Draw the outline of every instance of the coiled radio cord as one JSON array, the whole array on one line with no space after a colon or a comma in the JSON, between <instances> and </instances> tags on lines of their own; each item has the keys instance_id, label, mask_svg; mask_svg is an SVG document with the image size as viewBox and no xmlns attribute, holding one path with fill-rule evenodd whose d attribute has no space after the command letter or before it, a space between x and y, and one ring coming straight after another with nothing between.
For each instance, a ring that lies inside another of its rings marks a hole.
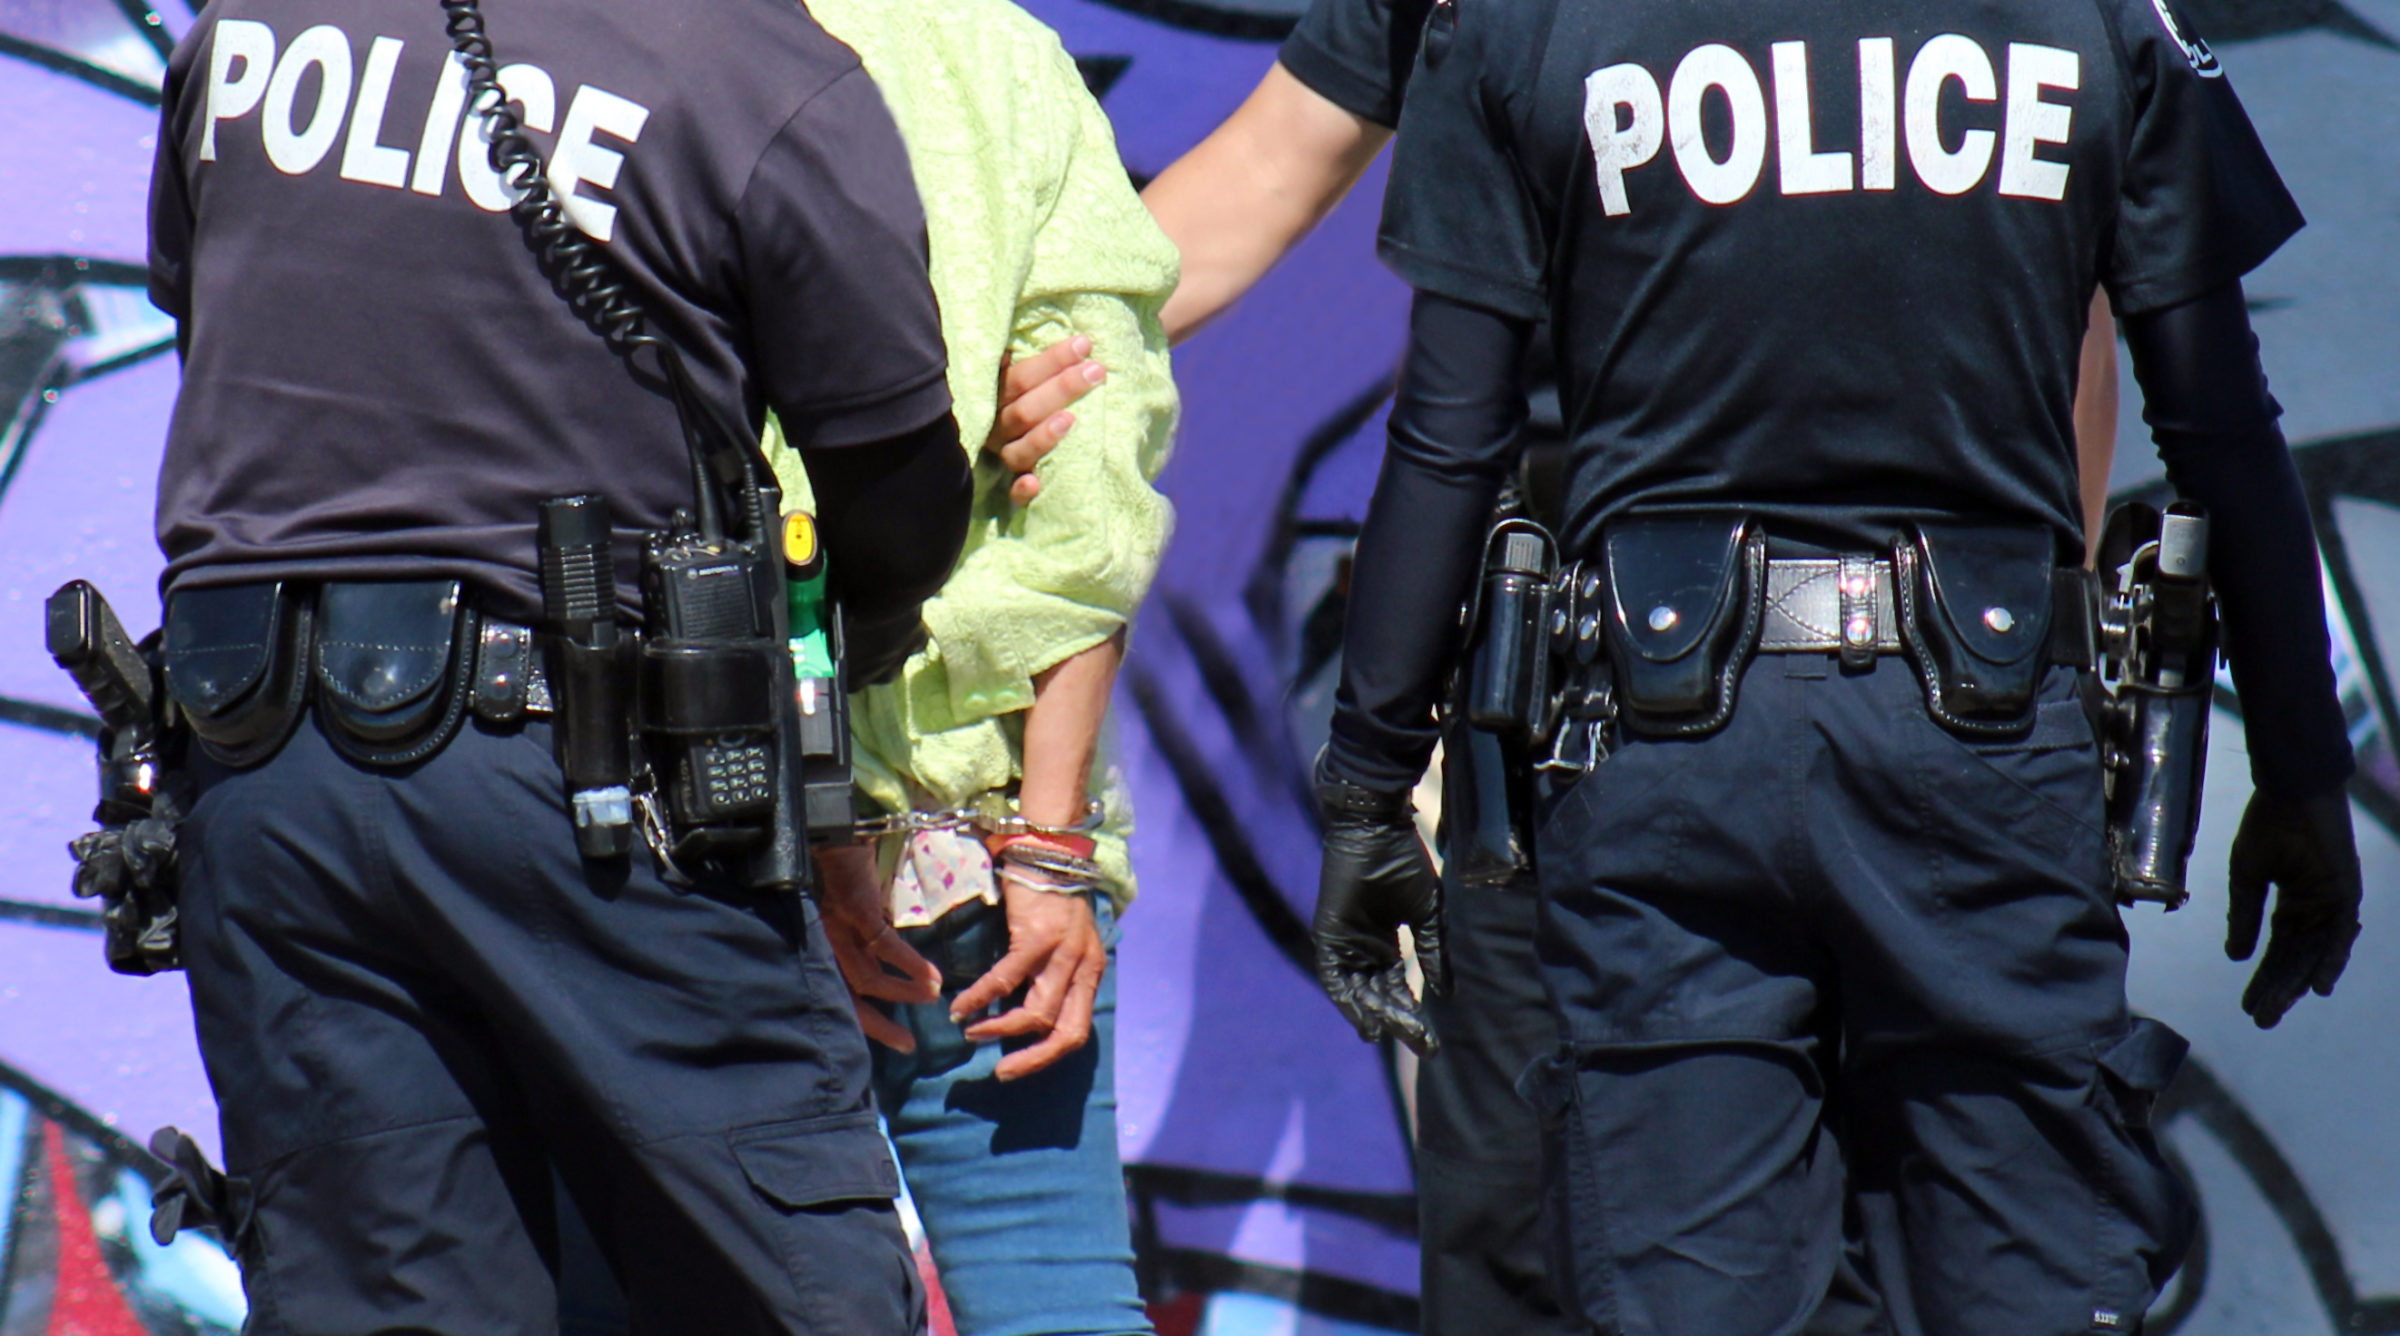
<instances>
[{"instance_id":1,"label":"coiled radio cord","mask_svg":"<svg viewBox=\"0 0 2400 1336\"><path fill-rule=\"evenodd\" d=\"M646 314L629 291L621 273L567 215L549 181L545 163L504 88L478 0L441 0L449 38L468 75L467 113L482 118L491 164L514 199L507 211L532 244L540 267L578 318L639 373L636 354L646 349L656 359L676 409L694 471L697 530L712 541L725 536L719 486L732 494L749 537L767 533L779 517L764 515L758 502L764 462L753 437L735 431L700 394L675 344L645 331Z\"/></svg>"}]
</instances>

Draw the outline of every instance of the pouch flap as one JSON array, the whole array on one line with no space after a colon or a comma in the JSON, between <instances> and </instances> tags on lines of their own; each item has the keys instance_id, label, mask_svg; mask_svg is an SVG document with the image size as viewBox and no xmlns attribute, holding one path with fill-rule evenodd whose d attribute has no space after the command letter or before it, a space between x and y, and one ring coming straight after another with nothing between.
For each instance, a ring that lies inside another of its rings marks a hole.
<instances>
[{"instance_id":1,"label":"pouch flap","mask_svg":"<svg viewBox=\"0 0 2400 1336\"><path fill-rule=\"evenodd\" d=\"M2009 666L2044 650L2053 607L2052 580L2055 546L2049 530L2037 527L1957 526L1922 524L1918 529L1936 605L1962 647L1986 663Z\"/></svg>"},{"instance_id":2,"label":"pouch flap","mask_svg":"<svg viewBox=\"0 0 2400 1336\"><path fill-rule=\"evenodd\" d=\"M166 599L164 671L170 691L179 705L193 715L212 716L224 713L256 691L267 672L282 630L279 620L284 614L283 585L274 583L176 590Z\"/></svg>"},{"instance_id":3,"label":"pouch flap","mask_svg":"<svg viewBox=\"0 0 2400 1336\"><path fill-rule=\"evenodd\" d=\"M318 645L316 675L320 687L343 704L373 714L388 713L420 700L442 682L453 654L462 586L456 580L327 584L321 591L317 623Z\"/></svg>"},{"instance_id":4,"label":"pouch flap","mask_svg":"<svg viewBox=\"0 0 2400 1336\"><path fill-rule=\"evenodd\" d=\"M2099 1056L2100 1065L2128 1088L2153 1094L2163 1092L2178 1070L2190 1047L2188 1040L2165 1024L2147 1017L2136 1017L2127 1033Z\"/></svg>"},{"instance_id":5,"label":"pouch flap","mask_svg":"<svg viewBox=\"0 0 2400 1336\"><path fill-rule=\"evenodd\" d=\"M1613 599L1612 614L1625 642L1641 658L1658 663L1672 662L1693 652L1719 623L1720 611L1736 589L1746 517L1736 515L1683 518L1638 518L1611 523L1605 541L1608 580Z\"/></svg>"},{"instance_id":6,"label":"pouch flap","mask_svg":"<svg viewBox=\"0 0 2400 1336\"><path fill-rule=\"evenodd\" d=\"M727 1135L734 1156L755 1190L783 1207L795 1209L853 1200L891 1200L899 1194L899 1175L872 1108L848 1113L737 1128Z\"/></svg>"},{"instance_id":7,"label":"pouch flap","mask_svg":"<svg viewBox=\"0 0 2400 1336\"><path fill-rule=\"evenodd\" d=\"M2149 1127L2156 1103L2179 1068L2189 1050L2188 1040L2164 1024L2146 1017L2136 1017L2126 1034L2101 1053L2098 1060L2120 1117L2130 1126Z\"/></svg>"}]
</instances>

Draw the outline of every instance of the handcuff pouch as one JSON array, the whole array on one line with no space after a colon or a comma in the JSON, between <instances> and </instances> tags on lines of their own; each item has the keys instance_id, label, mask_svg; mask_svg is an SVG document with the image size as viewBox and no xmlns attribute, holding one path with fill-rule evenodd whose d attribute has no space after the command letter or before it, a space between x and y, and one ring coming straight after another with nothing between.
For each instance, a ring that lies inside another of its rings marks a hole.
<instances>
[{"instance_id":1,"label":"handcuff pouch","mask_svg":"<svg viewBox=\"0 0 2400 1336\"><path fill-rule=\"evenodd\" d=\"M1607 594L1605 635L1620 725L1637 736L1698 737L1721 729L1733 712L1738 681L1757 644L1763 601L1766 536L1746 515L1631 517L1610 524L1602 537Z\"/></svg>"},{"instance_id":2,"label":"handcuff pouch","mask_svg":"<svg viewBox=\"0 0 2400 1336\"><path fill-rule=\"evenodd\" d=\"M1893 545L1894 580L1903 646L1918 670L1933 719L1955 733L1980 740L2022 736L2035 722L2037 692L2049 665L2053 598L2054 541L2049 529L2040 526L1956 525L1920 522Z\"/></svg>"},{"instance_id":3,"label":"handcuff pouch","mask_svg":"<svg viewBox=\"0 0 2400 1336\"><path fill-rule=\"evenodd\" d=\"M305 597L283 582L267 582L219 587L176 589L167 597L164 622L163 671L167 687L205 753L225 765L245 768L277 752L296 726L305 706L311 611Z\"/></svg>"},{"instance_id":4,"label":"handcuff pouch","mask_svg":"<svg viewBox=\"0 0 2400 1336\"><path fill-rule=\"evenodd\" d=\"M337 751L363 764L388 768L411 764L437 752L458 731L471 694L471 661L478 630L474 613L466 607L460 582L453 580L327 583L318 598L314 671L317 706L325 735Z\"/></svg>"}]
</instances>

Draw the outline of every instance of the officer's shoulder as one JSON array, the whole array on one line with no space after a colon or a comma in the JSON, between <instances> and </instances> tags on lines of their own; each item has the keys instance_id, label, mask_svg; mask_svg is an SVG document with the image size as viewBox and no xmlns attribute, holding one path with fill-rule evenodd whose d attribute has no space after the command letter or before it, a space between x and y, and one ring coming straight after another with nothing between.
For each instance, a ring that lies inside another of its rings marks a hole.
<instances>
[{"instance_id":1,"label":"officer's shoulder","mask_svg":"<svg viewBox=\"0 0 2400 1336\"><path fill-rule=\"evenodd\" d=\"M734 74L736 65L760 72L800 105L862 66L858 55L802 5L786 0L713 0L709 4L675 7L718 29L713 36L725 55L724 74Z\"/></svg>"}]
</instances>

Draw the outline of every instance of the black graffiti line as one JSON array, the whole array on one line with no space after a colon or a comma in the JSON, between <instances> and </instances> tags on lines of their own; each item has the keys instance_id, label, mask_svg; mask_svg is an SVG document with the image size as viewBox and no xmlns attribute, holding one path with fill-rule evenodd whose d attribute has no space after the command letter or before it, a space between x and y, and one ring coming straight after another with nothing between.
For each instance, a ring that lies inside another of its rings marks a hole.
<instances>
[{"instance_id":1,"label":"black graffiti line","mask_svg":"<svg viewBox=\"0 0 2400 1336\"><path fill-rule=\"evenodd\" d=\"M1270 643L1278 646L1283 577L1299 532L1298 509L1317 468L1355 434L1393 392L1396 373L1383 376L1355 394L1304 436L1277 504L1276 517L1267 546L1242 593L1254 621L1269 631Z\"/></svg>"},{"instance_id":2,"label":"black graffiti line","mask_svg":"<svg viewBox=\"0 0 2400 1336\"><path fill-rule=\"evenodd\" d=\"M1136 709L1184 799L1188 811L1201 828L1220 870L1267 939L1302 976L1313 979L1313 947L1306 927L1256 853L1230 803L1154 676L1136 660L1129 668L1127 679Z\"/></svg>"},{"instance_id":3,"label":"black graffiti line","mask_svg":"<svg viewBox=\"0 0 2400 1336\"><path fill-rule=\"evenodd\" d=\"M169 1166L124 1134L53 1089L5 1062L0 1060L0 1091L12 1091L26 1100L35 1113L96 1144L115 1161L135 1171L154 1184L164 1180L171 1171Z\"/></svg>"},{"instance_id":4,"label":"black graffiti line","mask_svg":"<svg viewBox=\"0 0 2400 1336\"><path fill-rule=\"evenodd\" d=\"M101 722L96 716L67 708L10 696L0 696L0 723L14 724L68 736L97 739L101 731Z\"/></svg>"},{"instance_id":5,"label":"black graffiti line","mask_svg":"<svg viewBox=\"0 0 2400 1336\"><path fill-rule=\"evenodd\" d=\"M142 0L115 0L116 7L143 36L163 62L172 54L173 40L168 35L158 15Z\"/></svg>"},{"instance_id":6,"label":"black graffiti line","mask_svg":"<svg viewBox=\"0 0 2400 1336\"><path fill-rule=\"evenodd\" d=\"M2213 1134L2252 1182L2290 1236L2335 1331L2366 1336L2389 1336L2400 1331L2400 1296L2361 1297L2350 1276L2330 1226L2297 1173L2267 1133L2202 1062L2188 1058L2161 1101L2160 1121L2189 1116Z\"/></svg>"},{"instance_id":7,"label":"black graffiti line","mask_svg":"<svg viewBox=\"0 0 2400 1336\"><path fill-rule=\"evenodd\" d=\"M101 932L106 929L101 911L32 901L0 898L0 921L17 922L87 932Z\"/></svg>"},{"instance_id":8,"label":"black graffiti line","mask_svg":"<svg viewBox=\"0 0 2400 1336\"><path fill-rule=\"evenodd\" d=\"M105 90L152 107L160 106L164 100L161 90L134 78L96 66L59 51L0 33L0 56L14 56L45 68L76 78Z\"/></svg>"},{"instance_id":9,"label":"black graffiti line","mask_svg":"<svg viewBox=\"0 0 2400 1336\"><path fill-rule=\"evenodd\" d=\"M1160 1248L1153 1265L1181 1290L1202 1293L1247 1293L1277 1299L1317 1316L1391 1331L1412 1332L1418 1329L1420 1306L1418 1298L1363 1282L1312 1270L1275 1267L1202 1250L1178 1248Z\"/></svg>"},{"instance_id":10,"label":"black graffiti line","mask_svg":"<svg viewBox=\"0 0 2400 1336\"><path fill-rule=\"evenodd\" d=\"M1245 1205L1267 1200L1353 1218L1399 1236L1415 1238L1418 1224L1414 1194L1345 1189L1273 1181L1254 1175L1143 1162L1126 1166L1127 1185L1134 1192L1187 1208Z\"/></svg>"},{"instance_id":11,"label":"black graffiti line","mask_svg":"<svg viewBox=\"0 0 2400 1336\"><path fill-rule=\"evenodd\" d=\"M1219 708L1244 760L1269 772L1288 786L1296 807L1315 825L1314 800L1303 768L1292 765L1288 731L1269 723L1234 657L1203 609L1180 595L1162 594L1161 598L1170 622L1186 644L1205 690Z\"/></svg>"}]
</instances>

